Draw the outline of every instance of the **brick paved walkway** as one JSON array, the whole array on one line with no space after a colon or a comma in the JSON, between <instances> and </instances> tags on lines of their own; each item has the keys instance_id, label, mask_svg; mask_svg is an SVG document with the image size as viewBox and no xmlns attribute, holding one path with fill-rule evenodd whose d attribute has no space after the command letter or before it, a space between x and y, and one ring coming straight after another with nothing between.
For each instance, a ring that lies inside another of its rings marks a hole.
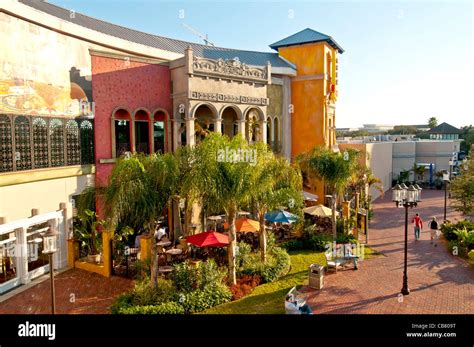
<instances>
[{"instance_id":1,"label":"brick paved walkway","mask_svg":"<svg viewBox=\"0 0 474 347\"><path fill-rule=\"evenodd\" d=\"M389 193L382 199L375 202L375 216L370 226L369 235L369 245L384 255L362 262L359 271L352 270L352 266L337 272L328 274L325 279L325 286L322 291L309 290L308 301L316 313L333 313L342 314L346 313L375 314L398 313L438 314L447 313L474 314L474 268L448 252L444 241L436 247L430 244L429 230L425 226L419 241L414 240L413 229L409 223L408 254L408 282L411 293L400 302L399 294L402 286L404 247L404 209L396 209ZM423 200L419 206L409 211L409 222L417 211L424 220L426 224L433 215L442 221L444 204L444 191L426 190L422 194ZM460 215L448 208L448 220L462 219Z\"/></svg>"},{"instance_id":2,"label":"brick paved walkway","mask_svg":"<svg viewBox=\"0 0 474 347\"><path fill-rule=\"evenodd\" d=\"M95 314L101 314L110 313L109 308L115 297L128 290L133 286L133 281L128 279L117 277L106 278L96 274L76 269L72 269L55 276L56 306L57 313L62 314L82 314L86 313ZM16 295L0 304L0 314L51 314L50 283L49 279ZM75 302L70 301L75 298Z\"/></svg>"}]
</instances>

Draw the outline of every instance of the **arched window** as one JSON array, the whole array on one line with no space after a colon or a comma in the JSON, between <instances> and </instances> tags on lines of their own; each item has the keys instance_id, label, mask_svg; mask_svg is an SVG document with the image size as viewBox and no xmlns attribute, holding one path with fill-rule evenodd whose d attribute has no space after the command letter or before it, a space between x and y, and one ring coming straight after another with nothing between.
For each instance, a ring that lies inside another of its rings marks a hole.
<instances>
[{"instance_id":1,"label":"arched window","mask_svg":"<svg viewBox=\"0 0 474 347\"><path fill-rule=\"evenodd\" d=\"M35 168L45 168L49 167L48 146L48 128L46 119L37 117L39 118L33 118L33 135L34 157L34 162Z\"/></svg>"},{"instance_id":2,"label":"arched window","mask_svg":"<svg viewBox=\"0 0 474 347\"><path fill-rule=\"evenodd\" d=\"M135 148L136 152L149 154L151 152L150 145L150 125L149 127L150 118L149 113L143 110L138 110L135 114L135 144Z\"/></svg>"},{"instance_id":3,"label":"arched window","mask_svg":"<svg viewBox=\"0 0 474 347\"><path fill-rule=\"evenodd\" d=\"M30 128L30 123L28 118L24 116L19 116L15 118L15 148L16 170L27 170L32 168L31 155Z\"/></svg>"},{"instance_id":4,"label":"arched window","mask_svg":"<svg viewBox=\"0 0 474 347\"><path fill-rule=\"evenodd\" d=\"M65 166L64 157L64 134L63 121L60 119L51 119L49 123L50 144L51 158L51 166L54 167Z\"/></svg>"},{"instance_id":5,"label":"arched window","mask_svg":"<svg viewBox=\"0 0 474 347\"><path fill-rule=\"evenodd\" d=\"M267 126L266 139L266 143L271 145L272 147L272 121L270 117L267 117L267 121L266 128Z\"/></svg>"},{"instance_id":6,"label":"arched window","mask_svg":"<svg viewBox=\"0 0 474 347\"><path fill-rule=\"evenodd\" d=\"M80 156L80 147L79 128L78 124L76 120L69 120L66 124L66 143L67 165L79 165L81 161Z\"/></svg>"},{"instance_id":7,"label":"arched window","mask_svg":"<svg viewBox=\"0 0 474 347\"><path fill-rule=\"evenodd\" d=\"M13 159L12 136L12 132L11 121L9 117L5 115L0 115L0 172L8 172L13 171Z\"/></svg>"},{"instance_id":8,"label":"arched window","mask_svg":"<svg viewBox=\"0 0 474 347\"><path fill-rule=\"evenodd\" d=\"M126 152L131 152L131 115L127 110L123 109L117 109L112 115L112 140L113 142L112 147L113 153L113 157L118 157L122 155Z\"/></svg>"},{"instance_id":9,"label":"arched window","mask_svg":"<svg viewBox=\"0 0 474 347\"><path fill-rule=\"evenodd\" d=\"M277 117L275 117L274 122L274 127L273 125L274 131L274 144L273 148L275 152L279 152L281 146L280 145L280 135L279 118Z\"/></svg>"},{"instance_id":10,"label":"arched window","mask_svg":"<svg viewBox=\"0 0 474 347\"><path fill-rule=\"evenodd\" d=\"M93 123L88 120L83 120L80 124L80 134L81 156L81 164L85 165L86 164L94 164L94 136Z\"/></svg>"}]
</instances>

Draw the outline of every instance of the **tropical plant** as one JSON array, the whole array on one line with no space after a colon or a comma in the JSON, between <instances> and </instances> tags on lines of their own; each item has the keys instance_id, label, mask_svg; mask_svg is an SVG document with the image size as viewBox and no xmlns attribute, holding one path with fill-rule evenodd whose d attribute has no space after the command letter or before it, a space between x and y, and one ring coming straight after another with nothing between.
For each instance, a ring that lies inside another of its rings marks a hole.
<instances>
[{"instance_id":1,"label":"tropical plant","mask_svg":"<svg viewBox=\"0 0 474 347\"><path fill-rule=\"evenodd\" d=\"M452 204L455 209L461 212L465 215L467 215L474 212L474 159L470 158L463 166L458 176L452 180L450 189L451 189Z\"/></svg>"},{"instance_id":2,"label":"tropical plant","mask_svg":"<svg viewBox=\"0 0 474 347\"><path fill-rule=\"evenodd\" d=\"M247 153L253 149L239 133L231 139L218 133L211 133L195 149L195 168L196 186L199 192L204 192L207 200L207 209L212 212L225 211L229 225L228 267L229 273L228 279L230 284L236 284L235 254L236 242L236 231L235 222L238 210L250 202L252 197L253 179L255 168L252 162L242 157L241 153Z\"/></svg>"},{"instance_id":3,"label":"tropical plant","mask_svg":"<svg viewBox=\"0 0 474 347\"><path fill-rule=\"evenodd\" d=\"M105 221L101 220L98 220L97 216L95 212L88 209L84 210L85 211L80 211L75 219L74 226L74 239L78 241L82 249L86 249L88 255L96 255L100 252L102 244L102 239L99 234L99 227L105 225Z\"/></svg>"},{"instance_id":4,"label":"tropical plant","mask_svg":"<svg viewBox=\"0 0 474 347\"><path fill-rule=\"evenodd\" d=\"M297 212L301 215L303 204L303 200L301 194L302 188L302 177L300 172L296 169L283 157L276 157L265 144L261 143L253 146L256 150L257 158L257 162L254 170L253 181L253 188L251 191L251 195L256 207L260 225L260 249L261 259L265 264L267 251L267 237L265 227L265 214L270 211L280 206L289 207L293 212Z\"/></svg>"},{"instance_id":5,"label":"tropical plant","mask_svg":"<svg viewBox=\"0 0 474 347\"><path fill-rule=\"evenodd\" d=\"M336 216L337 196L342 193L346 186L349 179L353 173L358 162L359 151L351 149L347 150L343 153L335 152L328 148L320 146L318 146L311 151L300 155L296 158L301 167L302 171L307 173L309 177L317 178L324 181L328 186L332 194L332 222L333 238L336 239Z\"/></svg>"},{"instance_id":6,"label":"tropical plant","mask_svg":"<svg viewBox=\"0 0 474 347\"><path fill-rule=\"evenodd\" d=\"M424 166L418 165L415 163L412 170L414 174L415 179L415 183L417 181L422 182L424 177L425 170L426 170Z\"/></svg>"},{"instance_id":7,"label":"tropical plant","mask_svg":"<svg viewBox=\"0 0 474 347\"><path fill-rule=\"evenodd\" d=\"M115 227L124 220L133 220L140 230L153 235L156 221L161 215L173 196L175 195L179 168L172 154L162 154L157 153L150 155L135 154L128 158L119 158L111 173L108 186L103 189L102 195L105 214L108 216L113 227ZM151 286L156 286L157 280L157 270L158 266L156 257L155 246L153 243L151 255Z\"/></svg>"},{"instance_id":8,"label":"tropical plant","mask_svg":"<svg viewBox=\"0 0 474 347\"><path fill-rule=\"evenodd\" d=\"M398 178L398 183L400 183L400 184L408 181L409 179L410 174L410 170L408 170L404 169L400 171Z\"/></svg>"}]
</instances>

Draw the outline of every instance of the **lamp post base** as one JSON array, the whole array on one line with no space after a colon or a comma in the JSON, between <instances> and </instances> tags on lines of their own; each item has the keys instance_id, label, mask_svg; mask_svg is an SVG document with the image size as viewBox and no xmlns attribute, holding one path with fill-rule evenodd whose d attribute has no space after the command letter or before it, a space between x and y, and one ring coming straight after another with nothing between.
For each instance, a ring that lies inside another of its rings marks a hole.
<instances>
[{"instance_id":1,"label":"lamp post base","mask_svg":"<svg viewBox=\"0 0 474 347\"><path fill-rule=\"evenodd\" d=\"M404 295L408 295L410 294L410 290L407 288L402 288L401 293Z\"/></svg>"}]
</instances>

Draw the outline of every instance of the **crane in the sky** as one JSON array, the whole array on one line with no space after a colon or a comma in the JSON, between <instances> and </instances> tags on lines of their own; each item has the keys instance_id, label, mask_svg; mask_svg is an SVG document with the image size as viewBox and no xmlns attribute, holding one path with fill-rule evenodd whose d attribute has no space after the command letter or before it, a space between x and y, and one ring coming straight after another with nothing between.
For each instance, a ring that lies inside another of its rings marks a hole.
<instances>
[{"instance_id":1,"label":"crane in the sky","mask_svg":"<svg viewBox=\"0 0 474 347\"><path fill-rule=\"evenodd\" d=\"M182 23L183 26L198 36L203 40L206 45L215 46L212 42L208 40L208 36L206 33L205 35L201 33L195 29L188 25L184 23Z\"/></svg>"}]
</instances>

